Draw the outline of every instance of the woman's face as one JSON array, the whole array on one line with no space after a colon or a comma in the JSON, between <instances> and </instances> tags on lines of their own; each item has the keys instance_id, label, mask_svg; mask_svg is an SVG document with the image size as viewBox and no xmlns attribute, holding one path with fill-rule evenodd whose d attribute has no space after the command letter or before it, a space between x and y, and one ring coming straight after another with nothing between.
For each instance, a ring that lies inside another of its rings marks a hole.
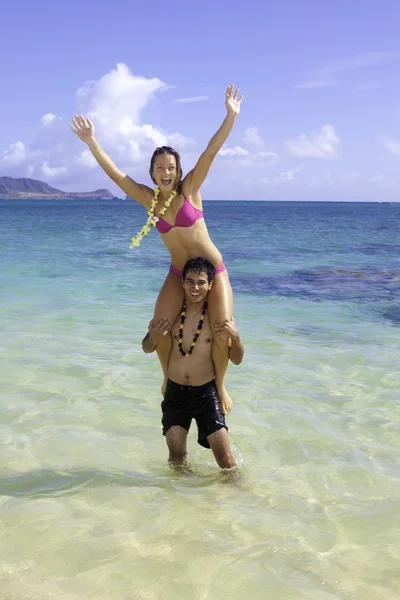
<instances>
[{"instance_id":1,"label":"woman's face","mask_svg":"<svg viewBox=\"0 0 400 600\"><path fill-rule=\"evenodd\" d=\"M177 169L176 160L174 156L170 154L161 154L156 157L153 168L153 176L158 186L162 192L170 193L174 189L174 185L177 177Z\"/></svg>"}]
</instances>

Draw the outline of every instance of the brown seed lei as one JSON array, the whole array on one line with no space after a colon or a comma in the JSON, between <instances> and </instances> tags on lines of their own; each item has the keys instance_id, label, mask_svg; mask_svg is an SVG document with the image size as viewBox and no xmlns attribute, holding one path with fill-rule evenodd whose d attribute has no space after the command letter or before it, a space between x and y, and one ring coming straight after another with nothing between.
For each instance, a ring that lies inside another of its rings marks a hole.
<instances>
[{"instance_id":1,"label":"brown seed lei","mask_svg":"<svg viewBox=\"0 0 400 600\"><path fill-rule=\"evenodd\" d=\"M179 340L178 344L179 350L183 357L187 357L192 354L193 351L200 333L203 326L204 317L207 311L208 303L206 299L202 308L201 317L199 321L198 327L193 339L193 341L187 353L184 351L182 346L183 332L183 326L185 321L186 311L186 303L184 300L182 307L180 321L181 323L179 331Z\"/></svg>"}]
</instances>

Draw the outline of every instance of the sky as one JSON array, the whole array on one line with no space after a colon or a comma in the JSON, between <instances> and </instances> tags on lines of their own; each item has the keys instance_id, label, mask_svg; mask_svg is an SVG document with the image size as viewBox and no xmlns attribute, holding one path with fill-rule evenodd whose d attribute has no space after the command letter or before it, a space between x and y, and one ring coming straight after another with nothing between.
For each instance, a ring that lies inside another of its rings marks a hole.
<instances>
[{"instance_id":1,"label":"sky","mask_svg":"<svg viewBox=\"0 0 400 600\"><path fill-rule=\"evenodd\" d=\"M278 2L226 0L137 2L121 0L50 3L40 0L30 3L14 0L2 6L0 28L1 111L0 116L0 176L33 177L65 191L88 191L106 187L119 198L124 193L102 172L83 143L69 129L75 111L90 117L95 126L96 138L120 169L142 184L152 185L148 172L151 154L158 145L171 144L181 153L184 173L190 170L225 117L225 88L233 82L244 95L241 111L230 136L216 158L202 190L204 200L400 201L400 40L398 32L400 3L396 0L282 0Z\"/></svg>"}]
</instances>

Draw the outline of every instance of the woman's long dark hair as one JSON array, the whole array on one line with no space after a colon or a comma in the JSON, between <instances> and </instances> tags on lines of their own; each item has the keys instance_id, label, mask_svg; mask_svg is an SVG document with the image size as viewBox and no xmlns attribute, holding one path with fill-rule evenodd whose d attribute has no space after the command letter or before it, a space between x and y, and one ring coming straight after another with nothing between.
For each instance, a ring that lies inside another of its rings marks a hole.
<instances>
[{"instance_id":1,"label":"woman's long dark hair","mask_svg":"<svg viewBox=\"0 0 400 600\"><path fill-rule=\"evenodd\" d=\"M156 185L157 183L153 174L155 159L156 161L157 156L163 155L174 155L176 162L176 167L177 173L176 177L175 188L178 194L182 193L181 192L182 178L182 170L181 165L180 156L178 152L172 148L167 146L157 147L154 152L151 159L149 172L152 180Z\"/></svg>"}]
</instances>

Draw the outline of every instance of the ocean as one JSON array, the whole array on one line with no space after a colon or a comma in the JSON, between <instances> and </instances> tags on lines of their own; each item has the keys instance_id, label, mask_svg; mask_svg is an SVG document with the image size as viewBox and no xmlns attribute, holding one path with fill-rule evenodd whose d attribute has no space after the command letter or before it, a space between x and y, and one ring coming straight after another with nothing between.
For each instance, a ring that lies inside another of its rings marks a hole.
<instances>
[{"instance_id":1,"label":"ocean","mask_svg":"<svg viewBox=\"0 0 400 600\"><path fill-rule=\"evenodd\" d=\"M188 444L190 469L178 473L168 466L166 444L161 432L161 374L156 355L143 355L140 345L169 265L168 254L155 230L135 250L128 247L147 215L132 201L17 201L0 201L0 334L0 599L5 600L115 600L222 600L265 600L396 600L400 590L400 203L204 202L209 233L223 255L234 291L235 317L246 350L243 365L229 367L227 385L233 400L233 411L227 418L232 449L239 466L235 478L220 472L210 452L196 444L196 425L190 430Z\"/></svg>"}]
</instances>

